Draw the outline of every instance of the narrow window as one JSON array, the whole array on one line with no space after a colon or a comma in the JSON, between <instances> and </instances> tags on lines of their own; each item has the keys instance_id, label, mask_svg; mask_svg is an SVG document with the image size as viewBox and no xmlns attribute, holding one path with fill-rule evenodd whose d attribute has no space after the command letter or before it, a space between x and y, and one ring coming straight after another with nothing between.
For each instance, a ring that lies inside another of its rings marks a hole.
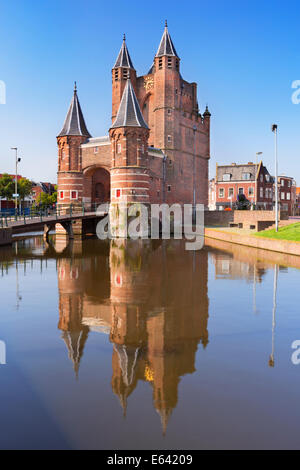
<instances>
[{"instance_id":1,"label":"narrow window","mask_svg":"<svg viewBox=\"0 0 300 470\"><path fill-rule=\"evenodd\" d=\"M120 154L122 149L121 147L121 143L117 143L117 154Z\"/></svg>"},{"instance_id":2,"label":"narrow window","mask_svg":"<svg viewBox=\"0 0 300 470\"><path fill-rule=\"evenodd\" d=\"M176 70L179 70L179 61L180 60L176 59Z\"/></svg>"},{"instance_id":3,"label":"narrow window","mask_svg":"<svg viewBox=\"0 0 300 470\"><path fill-rule=\"evenodd\" d=\"M170 142L171 144L172 139L170 135L168 135L167 139L169 144Z\"/></svg>"},{"instance_id":4,"label":"narrow window","mask_svg":"<svg viewBox=\"0 0 300 470\"><path fill-rule=\"evenodd\" d=\"M224 197L224 188L220 188L219 191L219 197L222 198Z\"/></svg>"},{"instance_id":5,"label":"narrow window","mask_svg":"<svg viewBox=\"0 0 300 470\"><path fill-rule=\"evenodd\" d=\"M116 198L119 198L121 195L121 190L120 189L116 189Z\"/></svg>"},{"instance_id":6,"label":"narrow window","mask_svg":"<svg viewBox=\"0 0 300 470\"><path fill-rule=\"evenodd\" d=\"M162 69L163 63L162 58L159 58L159 69Z\"/></svg>"},{"instance_id":7,"label":"narrow window","mask_svg":"<svg viewBox=\"0 0 300 470\"><path fill-rule=\"evenodd\" d=\"M60 191L60 199L63 200L64 198L64 191Z\"/></svg>"},{"instance_id":8,"label":"narrow window","mask_svg":"<svg viewBox=\"0 0 300 470\"><path fill-rule=\"evenodd\" d=\"M168 59L168 65L167 65L170 70L172 67L172 59L170 56Z\"/></svg>"},{"instance_id":9,"label":"narrow window","mask_svg":"<svg viewBox=\"0 0 300 470\"><path fill-rule=\"evenodd\" d=\"M98 147L94 147L94 152L95 154L98 153Z\"/></svg>"},{"instance_id":10,"label":"narrow window","mask_svg":"<svg viewBox=\"0 0 300 470\"><path fill-rule=\"evenodd\" d=\"M78 191L72 190L71 193L71 199L73 200L77 200L78 198Z\"/></svg>"},{"instance_id":11,"label":"narrow window","mask_svg":"<svg viewBox=\"0 0 300 470\"><path fill-rule=\"evenodd\" d=\"M171 186L169 184L167 188L169 193L170 191L171 193Z\"/></svg>"}]
</instances>

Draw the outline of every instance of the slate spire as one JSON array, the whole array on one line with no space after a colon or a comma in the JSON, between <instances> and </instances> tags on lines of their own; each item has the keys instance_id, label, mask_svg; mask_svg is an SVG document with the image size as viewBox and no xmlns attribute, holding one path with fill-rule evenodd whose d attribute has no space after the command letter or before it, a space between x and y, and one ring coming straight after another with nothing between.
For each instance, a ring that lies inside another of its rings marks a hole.
<instances>
[{"instance_id":1,"label":"slate spire","mask_svg":"<svg viewBox=\"0 0 300 470\"><path fill-rule=\"evenodd\" d=\"M130 79L128 79L125 86L120 104L116 118L111 128L128 127L142 127L148 129L148 127L144 120L140 107L133 88Z\"/></svg>"},{"instance_id":2,"label":"slate spire","mask_svg":"<svg viewBox=\"0 0 300 470\"><path fill-rule=\"evenodd\" d=\"M77 94L77 86L75 81L74 92L68 112L62 129L58 136L58 137L67 136L78 136L91 137L91 136L87 129L81 108Z\"/></svg>"},{"instance_id":3,"label":"slate spire","mask_svg":"<svg viewBox=\"0 0 300 470\"><path fill-rule=\"evenodd\" d=\"M134 67L132 61L130 57L126 43L126 38L124 33L123 40L123 42L119 53L117 59L113 68L122 67L126 68L130 68L134 69Z\"/></svg>"},{"instance_id":4,"label":"slate spire","mask_svg":"<svg viewBox=\"0 0 300 470\"><path fill-rule=\"evenodd\" d=\"M159 45L156 55L156 57L161 57L166 55L169 56L174 56L178 58L179 58L171 38L168 30L167 21L165 21L165 27L164 32Z\"/></svg>"}]
</instances>

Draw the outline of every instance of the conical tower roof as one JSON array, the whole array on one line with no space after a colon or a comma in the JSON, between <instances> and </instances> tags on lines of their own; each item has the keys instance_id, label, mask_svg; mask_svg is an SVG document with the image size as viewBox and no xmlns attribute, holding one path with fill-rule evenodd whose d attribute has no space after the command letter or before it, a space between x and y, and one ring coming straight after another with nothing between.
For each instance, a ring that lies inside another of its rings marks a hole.
<instances>
[{"instance_id":1,"label":"conical tower roof","mask_svg":"<svg viewBox=\"0 0 300 470\"><path fill-rule=\"evenodd\" d=\"M114 67L115 68L119 67L130 68L134 69L134 67L130 56L127 48L125 35L124 33L123 42L121 48L116 61Z\"/></svg>"},{"instance_id":2,"label":"conical tower roof","mask_svg":"<svg viewBox=\"0 0 300 470\"><path fill-rule=\"evenodd\" d=\"M174 56L178 58L179 58L171 38L168 30L167 21L165 23L165 27L164 32L159 45L156 55L156 57L161 57L166 55L169 56Z\"/></svg>"},{"instance_id":3,"label":"conical tower roof","mask_svg":"<svg viewBox=\"0 0 300 470\"><path fill-rule=\"evenodd\" d=\"M87 129L81 108L77 94L76 81L75 84L73 97L61 132L58 135L58 137L67 136L80 136L91 137L91 136Z\"/></svg>"},{"instance_id":4,"label":"conical tower roof","mask_svg":"<svg viewBox=\"0 0 300 470\"><path fill-rule=\"evenodd\" d=\"M142 127L148 129L148 127L144 120L140 107L133 88L130 79L128 79L125 86L119 108L116 118L111 128L128 127Z\"/></svg>"}]
</instances>

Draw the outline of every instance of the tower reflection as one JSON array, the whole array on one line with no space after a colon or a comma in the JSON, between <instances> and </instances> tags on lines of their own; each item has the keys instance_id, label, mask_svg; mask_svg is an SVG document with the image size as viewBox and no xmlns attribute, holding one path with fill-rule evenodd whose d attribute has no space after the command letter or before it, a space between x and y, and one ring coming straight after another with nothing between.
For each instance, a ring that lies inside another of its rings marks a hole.
<instances>
[{"instance_id":1,"label":"tower reflection","mask_svg":"<svg viewBox=\"0 0 300 470\"><path fill-rule=\"evenodd\" d=\"M206 249L195 253L186 252L183 244L177 241L164 242L147 240L142 241L122 240L112 240L107 250L102 253L95 249L98 242L84 243L82 253L73 253L71 257L58 259L59 309L59 326L77 375L80 362L89 331L108 333L112 348L112 389L119 399L125 415L128 398L132 394L140 381L148 382L153 390L153 404L160 416L164 433L169 419L178 402L178 386L182 376L195 371L195 357L199 342L205 348L208 343L208 304L207 285L208 255Z\"/></svg>"}]
</instances>

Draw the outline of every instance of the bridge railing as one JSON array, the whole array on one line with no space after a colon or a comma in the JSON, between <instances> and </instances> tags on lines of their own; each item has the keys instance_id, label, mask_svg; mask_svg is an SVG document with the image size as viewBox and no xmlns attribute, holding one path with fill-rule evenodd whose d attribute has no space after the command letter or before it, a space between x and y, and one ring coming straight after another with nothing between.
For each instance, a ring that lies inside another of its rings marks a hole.
<instances>
[{"instance_id":1,"label":"bridge railing","mask_svg":"<svg viewBox=\"0 0 300 470\"><path fill-rule=\"evenodd\" d=\"M83 216L87 213L95 213L99 204L95 203L83 204L79 206L78 205L74 206L73 204L61 206L57 206L54 208L42 208L33 207L26 211L27 212L20 213L16 210L14 214L0 213L0 228L4 228L8 227L16 222L23 222L25 226L28 222L36 220L40 222L46 221L47 218L54 217L58 220L63 217L74 216Z\"/></svg>"}]
</instances>

